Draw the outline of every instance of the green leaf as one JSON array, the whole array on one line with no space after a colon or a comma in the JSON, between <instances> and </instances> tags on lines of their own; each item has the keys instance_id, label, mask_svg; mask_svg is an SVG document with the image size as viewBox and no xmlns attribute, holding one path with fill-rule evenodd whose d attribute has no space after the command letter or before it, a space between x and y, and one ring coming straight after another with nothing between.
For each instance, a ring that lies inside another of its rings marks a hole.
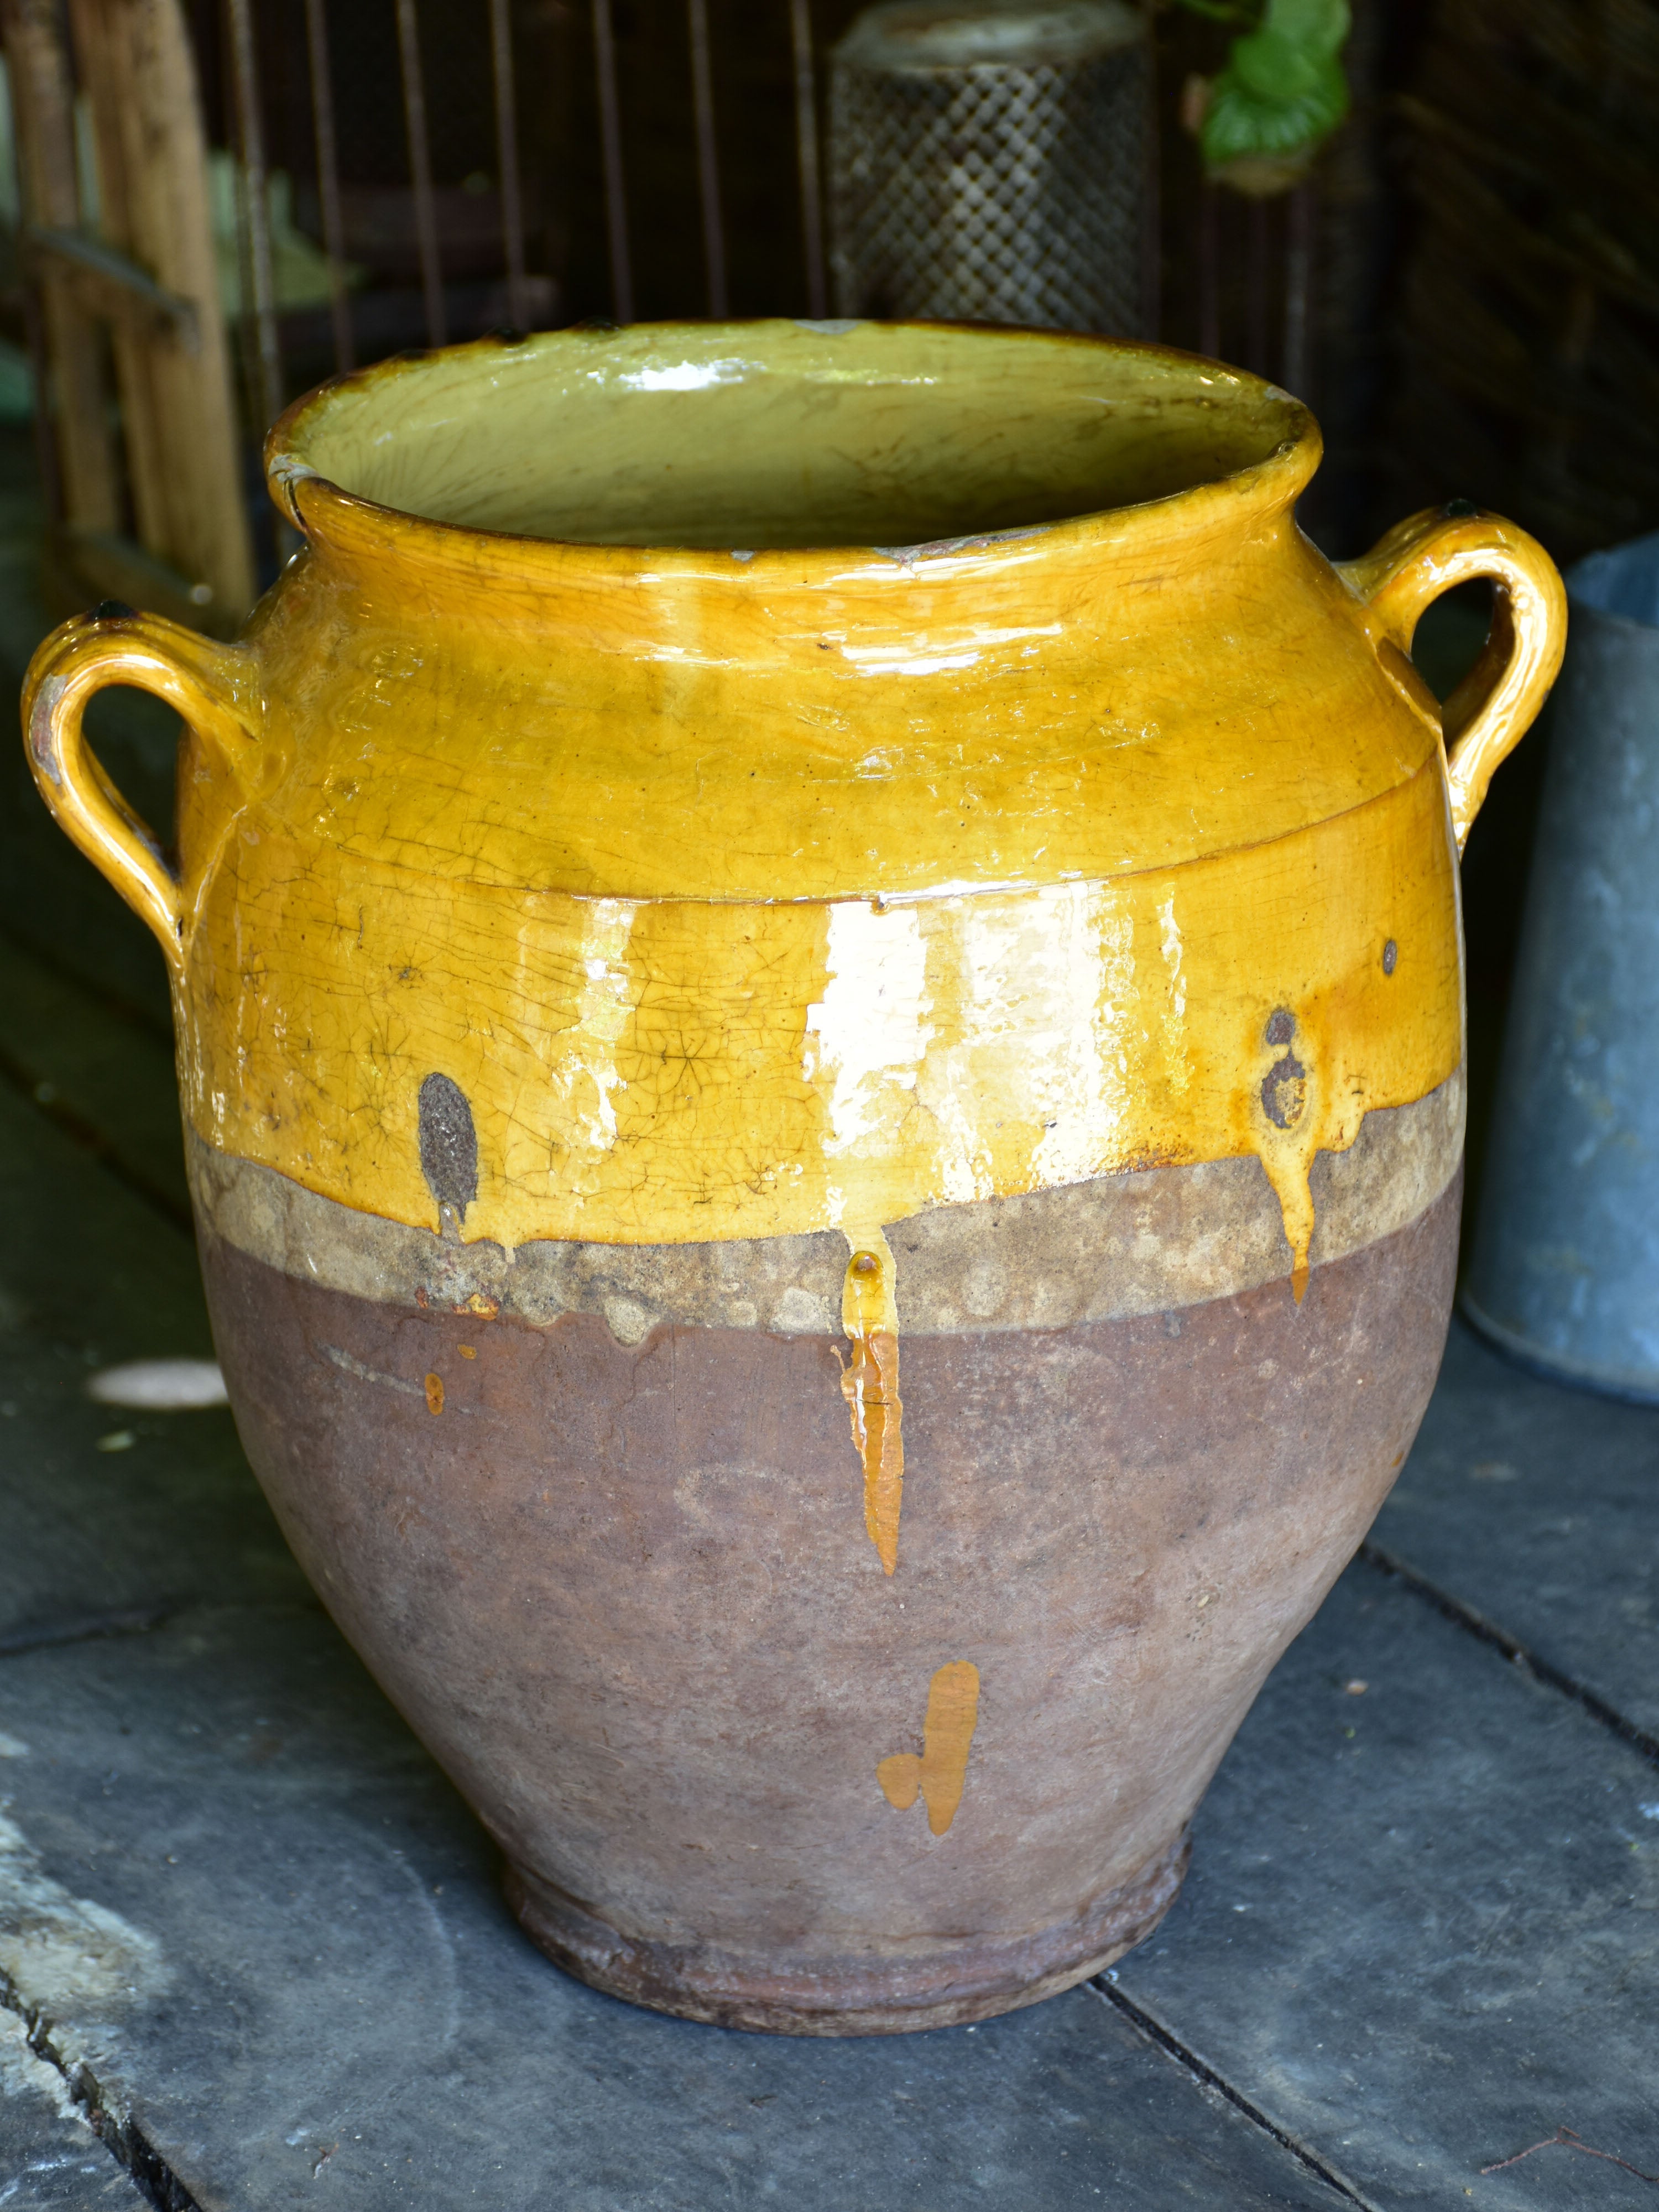
<instances>
[{"instance_id":1,"label":"green leaf","mask_svg":"<svg viewBox=\"0 0 1659 2212\"><path fill-rule=\"evenodd\" d=\"M1250 155L1290 155L1321 142L1344 119L1348 109L1347 87L1339 65L1327 62L1304 91L1288 98L1264 98L1243 84L1231 67L1218 81L1200 134L1205 163L1212 168Z\"/></svg>"},{"instance_id":2,"label":"green leaf","mask_svg":"<svg viewBox=\"0 0 1659 2212\"><path fill-rule=\"evenodd\" d=\"M1234 41L1227 67L1216 81L1200 137L1205 162L1212 170L1241 158L1294 155L1317 144L1340 124L1349 109L1348 88L1338 57L1350 25L1348 0L1269 0L1261 27Z\"/></svg>"},{"instance_id":3,"label":"green leaf","mask_svg":"<svg viewBox=\"0 0 1659 2212\"><path fill-rule=\"evenodd\" d=\"M1328 59L1337 57L1352 26L1348 0L1269 0L1261 27L1280 34L1294 43Z\"/></svg>"},{"instance_id":4,"label":"green leaf","mask_svg":"<svg viewBox=\"0 0 1659 2212\"><path fill-rule=\"evenodd\" d=\"M1322 56L1270 27L1235 40L1223 82L1234 78L1255 98L1269 102L1290 103L1304 100L1320 85L1322 70L1330 66Z\"/></svg>"}]
</instances>

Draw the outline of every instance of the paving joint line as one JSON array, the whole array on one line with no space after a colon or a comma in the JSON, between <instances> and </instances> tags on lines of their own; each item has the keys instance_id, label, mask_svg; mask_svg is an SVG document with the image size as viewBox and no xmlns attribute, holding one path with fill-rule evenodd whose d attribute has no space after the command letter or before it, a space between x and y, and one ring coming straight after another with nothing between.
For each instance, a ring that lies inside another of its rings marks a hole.
<instances>
[{"instance_id":1,"label":"paving joint line","mask_svg":"<svg viewBox=\"0 0 1659 2212\"><path fill-rule=\"evenodd\" d=\"M7 1048L0 1045L0 1079L8 1083L38 1112L87 1152L90 1153L108 1173L194 1243L195 1223L189 1209L122 1158L109 1138L94 1123L58 1097L41 1097L42 1083Z\"/></svg>"},{"instance_id":2,"label":"paving joint line","mask_svg":"<svg viewBox=\"0 0 1659 2212\"><path fill-rule=\"evenodd\" d=\"M1659 1765L1659 1739L1629 1718L1586 1684L1541 1656L1471 1605L1444 1590L1396 1555L1367 1539L1360 1547L1359 1556L1371 1567L1401 1583L1455 1625L1502 1653L1514 1665L1579 1705L1587 1713L1655 1765Z\"/></svg>"},{"instance_id":3,"label":"paving joint line","mask_svg":"<svg viewBox=\"0 0 1659 2212\"><path fill-rule=\"evenodd\" d=\"M9 1975L0 1969L0 2003L22 2022L26 2044L35 2057L57 2072L89 2130L128 2174L139 2195L159 2212L204 2212L199 2203L157 2150L131 2115L122 2116L111 2108L94 2075L83 2061L69 2061L52 2039L51 2024L39 2007L27 2003Z\"/></svg>"},{"instance_id":4,"label":"paving joint line","mask_svg":"<svg viewBox=\"0 0 1659 2212\"><path fill-rule=\"evenodd\" d=\"M0 1660L83 1642L147 1634L164 1626L188 1607L170 1602L164 1606L131 1608L105 1614L83 1615L57 1624L27 1625L0 1633Z\"/></svg>"},{"instance_id":5,"label":"paving joint line","mask_svg":"<svg viewBox=\"0 0 1659 2212\"><path fill-rule=\"evenodd\" d=\"M1109 1969L1085 1984L1092 1993L1120 2012L1141 2035L1158 2046L1201 2086L1212 2090L1348 2203L1360 2208L1362 2212L1380 2212L1380 2208L1314 2149L1275 2122L1269 2115L1115 1984L1115 1970Z\"/></svg>"},{"instance_id":6,"label":"paving joint line","mask_svg":"<svg viewBox=\"0 0 1659 2212\"><path fill-rule=\"evenodd\" d=\"M330 1618L319 1598L225 1600L198 1596L172 1599L159 1606L132 1608L104 1615L82 1616L58 1625L46 1624L0 1632L0 1662L45 1650L69 1648L83 1643L154 1634L195 1614L301 1614Z\"/></svg>"}]
</instances>

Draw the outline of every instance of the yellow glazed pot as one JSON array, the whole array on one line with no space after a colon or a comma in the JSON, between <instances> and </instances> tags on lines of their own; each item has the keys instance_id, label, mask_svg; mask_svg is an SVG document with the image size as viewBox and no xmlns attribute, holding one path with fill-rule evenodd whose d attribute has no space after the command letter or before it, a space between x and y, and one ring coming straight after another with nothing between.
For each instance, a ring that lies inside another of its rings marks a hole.
<instances>
[{"instance_id":1,"label":"yellow glazed pot","mask_svg":"<svg viewBox=\"0 0 1659 2212\"><path fill-rule=\"evenodd\" d=\"M1178 1887L1192 1810L1262 1680L1358 1543L1407 1450L1438 1363L1451 1293L1463 1115L1457 845L1556 671L1565 617L1556 573L1524 534L1468 508L1418 516L1345 571L1322 559L1292 517L1320 449L1306 410L1258 380L1176 353L1048 334L784 323L564 332L391 362L301 401L270 439L271 489L307 543L232 647L107 606L49 639L28 674L25 726L39 784L64 826L155 927L172 967L191 1170L216 1332L245 1443L294 1547L345 1632L501 1844L515 1909L551 1955L600 1987L694 2017L805 2033L878 2032L985 2016L1091 1974L1153 1926ZM152 689L184 714L176 854L163 854L84 748L84 703L111 682ZM1493 639L1448 723L1406 657L1424 605L1473 575L1498 586Z\"/></svg>"}]
</instances>

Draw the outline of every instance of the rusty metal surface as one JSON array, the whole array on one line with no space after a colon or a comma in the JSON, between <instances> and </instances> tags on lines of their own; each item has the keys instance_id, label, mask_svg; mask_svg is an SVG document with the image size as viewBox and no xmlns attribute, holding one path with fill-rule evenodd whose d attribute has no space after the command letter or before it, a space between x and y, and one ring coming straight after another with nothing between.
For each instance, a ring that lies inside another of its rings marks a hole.
<instances>
[{"instance_id":1,"label":"rusty metal surface","mask_svg":"<svg viewBox=\"0 0 1659 2212\"><path fill-rule=\"evenodd\" d=\"M834 1338L662 1324L627 1345L598 1316L567 1314L549 1326L354 1297L287 1276L204 1234L210 1304L245 1443L291 1542L344 1630L517 1866L652 1959L647 2001L732 2023L824 2033L983 2016L1009 2005L1009 1947L1032 1940L1055 1987L1099 1964L1131 1930L1091 1923L1108 1893L1142 1883L1172 1850L1260 1683L1358 1542L1408 1449L1438 1362L1451 1293L1460 1177L1415 1224L1315 1272L1300 1308L1285 1278L1178 1312L1054 1328L902 1335L907 1462L900 1580L890 1583L866 1534ZM982 1686L964 1794L945 1831L884 1799L877 1765L917 1746L930 1677L942 1662L973 1662ZM687 1945L704 1963L676 1987L673 1957Z\"/></svg>"},{"instance_id":2,"label":"rusty metal surface","mask_svg":"<svg viewBox=\"0 0 1659 2212\"><path fill-rule=\"evenodd\" d=\"M1599 1389L1659 1401L1659 536L1588 559L1569 574L1571 625L1565 662L1553 702L1549 758L1465 1306L1473 1322L1501 1346L1551 1373Z\"/></svg>"},{"instance_id":3,"label":"rusty metal surface","mask_svg":"<svg viewBox=\"0 0 1659 2212\"><path fill-rule=\"evenodd\" d=\"M866 11L836 51L831 69L830 158L834 280L839 314L1044 325L1129 336L1141 334L1148 156L1150 59L1139 14L1114 0L976 0L946 6L900 0Z\"/></svg>"}]
</instances>

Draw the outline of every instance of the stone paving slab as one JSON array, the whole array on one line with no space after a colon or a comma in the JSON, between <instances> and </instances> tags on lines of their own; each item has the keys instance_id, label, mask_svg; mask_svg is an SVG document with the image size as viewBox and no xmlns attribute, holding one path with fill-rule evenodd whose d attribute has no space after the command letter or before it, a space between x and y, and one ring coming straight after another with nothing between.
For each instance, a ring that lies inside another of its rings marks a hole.
<instances>
[{"instance_id":1,"label":"stone paving slab","mask_svg":"<svg viewBox=\"0 0 1659 2212\"><path fill-rule=\"evenodd\" d=\"M1588 1690L1659 1741L1659 1412L1544 1381L1499 1355L1461 1321L1455 1322L1439 1383L1410 1460L1373 1531L1372 1544Z\"/></svg>"},{"instance_id":2,"label":"stone paving slab","mask_svg":"<svg viewBox=\"0 0 1659 2212\"><path fill-rule=\"evenodd\" d=\"M242 1455L228 1410L133 1413L92 1403L84 1385L96 1368L131 1358L212 1355L193 1243L12 1091L0 1084L0 1652L16 1642L125 1628L204 1599L308 1602L308 1590ZM122 1449L100 1449L100 1440L131 1437Z\"/></svg>"},{"instance_id":3,"label":"stone paving slab","mask_svg":"<svg viewBox=\"0 0 1659 2212\"><path fill-rule=\"evenodd\" d=\"M0 2212L137 2212L143 2201L128 2176L78 2114L60 2076L28 2049L23 2022L15 2013L0 2007Z\"/></svg>"},{"instance_id":4,"label":"stone paving slab","mask_svg":"<svg viewBox=\"0 0 1659 2212\"><path fill-rule=\"evenodd\" d=\"M172 1042L143 1020L124 1016L4 935L0 935L0 1066L14 1085L114 1166L118 1173L187 1229L191 1213Z\"/></svg>"},{"instance_id":5,"label":"stone paving slab","mask_svg":"<svg viewBox=\"0 0 1659 2212\"><path fill-rule=\"evenodd\" d=\"M1540 2207L1652 2205L1655 2189L1608 2164L1558 2149L1484 2179L1479 2169L1568 2125L1589 2142L1659 2174L1659 1769L1613 1732L1426 1605L1410 1588L1362 1563L1351 1569L1268 1683L1200 1809L1187 1890L1158 1934L1116 1968L1115 1986L1342 2174L1366 2201L1396 2209L1474 2202L1491 2212Z\"/></svg>"},{"instance_id":6,"label":"stone paving slab","mask_svg":"<svg viewBox=\"0 0 1659 2212\"><path fill-rule=\"evenodd\" d=\"M62 2059L88 2067L105 2110L124 2116L207 2212L304 2204L560 2206L562 2212L683 2212L778 2203L801 2212L887 2212L887 2207L1109 2208L1340 2208L1342 2200L1288 2149L1208 2089L1087 1989L975 2029L836 2042L751 2037L665 2020L586 1991L536 1954L505 1912L482 1833L324 1620L312 1613L202 1613L121 1647L102 1641L14 1657L0 1668L0 1726L29 1749L7 1764L4 1794L39 1918L57 1913L56 1952L0 1922L0 1960L49 1984L57 1957L90 1949L95 1966L79 1990L33 1989Z\"/></svg>"}]
</instances>

